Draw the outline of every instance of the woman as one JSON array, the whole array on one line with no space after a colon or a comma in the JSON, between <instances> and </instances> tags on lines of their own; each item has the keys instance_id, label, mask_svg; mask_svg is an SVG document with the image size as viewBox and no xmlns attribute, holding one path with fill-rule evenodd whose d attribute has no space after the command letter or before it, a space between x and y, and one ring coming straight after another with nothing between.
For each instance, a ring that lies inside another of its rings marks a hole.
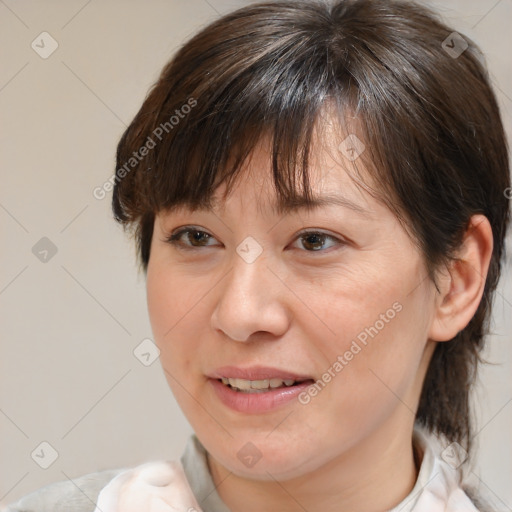
<instances>
[{"instance_id":1,"label":"woman","mask_svg":"<svg viewBox=\"0 0 512 512\"><path fill-rule=\"evenodd\" d=\"M148 308L155 340L169 385L195 432L180 461L151 463L122 471L94 474L67 495L54 486L47 495L52 510L120 511L140 510L269 511L472 511L485 509L464 474L472 439L468 397L487 329L491 300L498 281L509 212L506 190L510 190L507 148L496 100L474 43L449 29L425 8L408 1L340 0L332 2L295 1L254 4L218 19L186 43L165 68L118 145L113 207L116 220L133 232L147 284ZM9 510L44 510L33 494ZM97 496L97 501L80 497L81 491Z\"/></svg>"}]
</instances>

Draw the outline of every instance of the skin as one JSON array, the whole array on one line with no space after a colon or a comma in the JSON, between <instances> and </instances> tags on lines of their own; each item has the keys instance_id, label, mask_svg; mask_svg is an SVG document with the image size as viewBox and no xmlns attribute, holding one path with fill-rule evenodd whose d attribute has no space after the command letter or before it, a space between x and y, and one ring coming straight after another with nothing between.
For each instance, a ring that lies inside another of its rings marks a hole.
<instances>
[{"instance_id":1,"label":"skin","mask_svg":"<svg viewBox=\"0 0 512 512\"><path fill-rule=\"evenodd\" d=\"M364 214L338 204L278 216L271 207L276 198L271 180L268 147L262 143L256 146L230 196L213 211L191 211L184 209L157 214L147 274L147 296L150 319L166 378L180 406L209 455L208 462L217 491L232 512L291 511L380 511L392 508L409 494L417 477L411 441L416 410L424 377L436 343L449 340L469 322L480 302L492 248L492 232L486 217L474 215L458 262L438 273L439 294L427 274L422 256L392 212L361 188L357 187L347 174L350 164L337 150L336 140L327 138L314 149L311 177L315 194L338 193L365 210ZM205 375L222 366L271 366L319 379L351 345L352 341L398 302L402 308L322 390L305 405L295 400L279 409L261 414L245 414L228 409L218 398ZM188 224L214 237L190 250L178 248L195 243L183 235L179 246L164 241L172 232ZM249 235L262 246L262 254L250 265L239 256L235 248ZM253 467L246 467L236 455L248 441L257 447L262 457ZM332 234L338 241L328 238L314 251L315 244L297 236L303 230Z\"/></svg>"}]
</instances>

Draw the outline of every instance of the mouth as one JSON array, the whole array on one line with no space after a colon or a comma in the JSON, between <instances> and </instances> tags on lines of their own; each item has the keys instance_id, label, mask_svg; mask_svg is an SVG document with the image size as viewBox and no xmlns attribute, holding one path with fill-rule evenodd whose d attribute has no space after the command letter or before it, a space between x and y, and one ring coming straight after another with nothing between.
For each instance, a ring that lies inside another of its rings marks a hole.
<instances>
[{"instance_id":1,"label":"mouth","mask_svg":"<svg viewBox=\"0 0 512 512\"><path fill-rule=\"evenodd\" d=\"M231 378L223 377L216 380L234 391L244 393L265 393L273 390L285 388L290 388L297 385L306 383L310 384L314 382L313 379L289 379L275 378L255 380L250 380L238 378Z\"/></svg>"},{"instance_id":2,"label":"mouth","mask_svg":"<svg viewBox=\"0 0 512 512\"><path fill-rule=\"evenodd\" d=\"M227 407L240 413L249 414L260 414L270 412L287 405L293 405L299 394L315 382L314 378L308 375L295 373L282 369L258 366L249 367L225 366L214 371L207 376L216 397Z\"/></svg>"}]
</instances>

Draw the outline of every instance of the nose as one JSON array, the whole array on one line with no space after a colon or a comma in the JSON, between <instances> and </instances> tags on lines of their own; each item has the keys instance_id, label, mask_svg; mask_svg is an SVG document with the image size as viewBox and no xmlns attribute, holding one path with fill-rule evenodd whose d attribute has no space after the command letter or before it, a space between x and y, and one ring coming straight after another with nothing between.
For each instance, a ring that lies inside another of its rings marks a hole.
<instances>
[{"instance_id":1,"label":"nose","mask_svg":"<svg viewBox=\"0 0 512 512\"><path fill-rule=\"evenodd\" d=\"M224 277L216 288L218 293L211 319L212 328L220 331L233 340L240 342L247 342L256 339L256 333L260 336L268 333L274 336L282 336L288 328L290 320L290 312L286 305L286 297L289 292L263 254L250 264L237 254L235 254L231 268Z\"/></svg>"}]
</instances>

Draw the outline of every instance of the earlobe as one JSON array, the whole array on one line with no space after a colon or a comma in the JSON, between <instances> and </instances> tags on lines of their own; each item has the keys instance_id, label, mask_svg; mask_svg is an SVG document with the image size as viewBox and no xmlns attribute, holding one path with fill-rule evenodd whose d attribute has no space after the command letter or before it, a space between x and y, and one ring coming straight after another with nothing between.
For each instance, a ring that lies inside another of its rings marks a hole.
<instances>
[{"instance_id":1,"label":"earlobe","mask_svg":"<svg viewBox=\"0 0 512 512\"><path fill-rule=\"evenodd\" d=\"M440 288L440 294L436 299L434 315L429 333L429 338L435 341L449 341L465 328L477 310L483 294L493 248L493 240L492 229L488 220L485 216L479 214L471 217L469 225L456 259L452 261L447 273L443 277L443 283Z\"/></svg>"}]
</instances>

